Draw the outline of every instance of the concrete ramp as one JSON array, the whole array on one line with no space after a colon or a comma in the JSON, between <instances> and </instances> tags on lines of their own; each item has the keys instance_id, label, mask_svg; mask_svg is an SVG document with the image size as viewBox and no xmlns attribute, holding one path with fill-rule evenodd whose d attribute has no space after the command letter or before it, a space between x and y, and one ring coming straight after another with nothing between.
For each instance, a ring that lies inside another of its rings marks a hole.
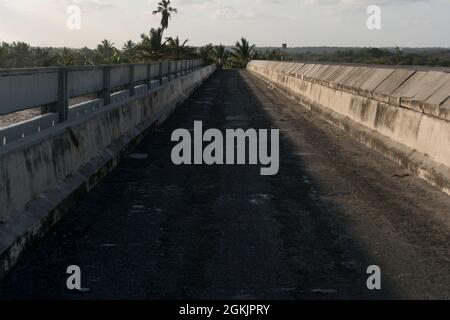
<instances>
[{"instance_id":1,"label":"concrete ramp","mask_svg":"<svg viewBox=\"0 0 450 320\"><path fill-rule=\"evenodd\" d=\"M324 118L345 130L355 138L408 168L418 175L450 195L450 69L443 68L426 70L422 68L342 65L328 64L312 64L265 61L251 61L248 66L248 70L275 85L301 101L303 105L316 112L320 113Z\"/></svg>"}]
</instances>

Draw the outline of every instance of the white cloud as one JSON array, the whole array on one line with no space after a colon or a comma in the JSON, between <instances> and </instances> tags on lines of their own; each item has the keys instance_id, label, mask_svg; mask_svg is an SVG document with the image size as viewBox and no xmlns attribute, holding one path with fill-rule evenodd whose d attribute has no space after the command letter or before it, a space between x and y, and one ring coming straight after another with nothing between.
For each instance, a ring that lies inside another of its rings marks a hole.
<instances>
[{"instance_id":1,"label":"white cloud","mask_svg":"<svg viewBox=\"0 0 450 320\"><path fill-rule=\"evenodd\" d=\"M286 41L291 45L376 45L397 43L401 45L449 45L450 21L449 0L254 0L250 1L236 0L172 0L172 5L178 9L179 13L173 17L167 35L190 39L192 44L202 44L210 42L232 43L243 34L261 45L280 44ZM0 0L0 40L10 41L21 40L37 44L80 46L86 45L93 47L102 39L107 38L119 44L129 39L139 40L139 34L159 25L160 17L151 15L159 0ZM368 34L365 28L366 8L368 4L376 4L389 8L384 10L383 21L385 28L377 34ZM66 7L74 2L82 8L82 29L78 32L69 32L66 27Z\"/></svg>"},{"instance_id":2,"label":"white cloud","mask_svg":"<svg viewBox=\"0 0 450 320\"><path fill-rule=\"evenodd\" d=\"M74 4L78 5L85 10L91 11L92 10L101 10L114 7L114 5L111 1L107 0L65 0L65 1L67 5Z\"/></svg>"},{"instance_id":3,"label":"white cloud","mask_svg":"<svg viewBox=\"0 0 450 320\"><path fill-rule=\"evenodd\" d=\"M304 4L315 5L339 5L343 6L348 5L358 5L365 6L373 4L380 5L404 4L407 5L417 2L426 2L431 0L303 0Z\"/></svg>"}]
</instances>

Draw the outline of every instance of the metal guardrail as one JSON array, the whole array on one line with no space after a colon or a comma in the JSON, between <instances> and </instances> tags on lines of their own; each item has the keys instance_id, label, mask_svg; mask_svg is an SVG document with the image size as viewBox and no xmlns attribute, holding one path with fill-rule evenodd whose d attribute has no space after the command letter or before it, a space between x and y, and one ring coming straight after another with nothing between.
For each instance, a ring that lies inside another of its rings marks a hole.
<instances>
[{"instance_id":1,"label":"metal guardrail","mask_svg":"<svg viewBox=\"0 0 450 320\"><path fill-rule=\"evenodd\" d=\"M0 116L38 107L45 106L49 113L29 120L8 126L0 129L0 147L13 141L57 124L96 110L102 107L122 100L137 94L142 94L178 77L185 75L202 67L202 60L184 60L180 61L166 61L141 64L102 65L96 66L18 69L0 69ZM96 95L96 99L70 106L70 99L89 95Z\"/></svg>"}]
</instances>

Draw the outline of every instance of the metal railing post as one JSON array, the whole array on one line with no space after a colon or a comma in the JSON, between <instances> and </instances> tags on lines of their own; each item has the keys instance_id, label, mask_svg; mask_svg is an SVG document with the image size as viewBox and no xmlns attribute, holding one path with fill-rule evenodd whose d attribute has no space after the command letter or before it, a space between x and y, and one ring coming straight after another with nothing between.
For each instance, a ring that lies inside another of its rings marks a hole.
<instances>
[{"instance_id":1,"label":"metal railing post","mask_svg":"<svg viewBox=\"0 0 450 320\"><path fill-rule=\"evenodd\" d=\"M127 86L128 91L129 89L129 94L130 96L134 96L135 94L135 65L133 64L132 63L129 67L129 82Z\"/></svg>"},{"instance_id":2,"label":"metal railing post","mask_svg":"<svg viewBox=\"0 0 450 320\"><path fill-rule=\"evenodd\" d=\"M103 69L103 91L101 92L101 96L104 100L104 105L109 105L111 102L111 67L109 66L104 66Z\"/></svg>"},{"instance_id":3,"label":"metal railing post","mask_svg":"<svg viewBox=\"0 0 450 320\"><path fill-rule=\"evenodd\" d=\"M146 82L148 90L152 89L151 88L151 80L152 82L151 75L151 64L149 64L151 63L147 64L147 77Z\"/></svg>"},{"instance_id":4,"label":"metal railing post","mask_svg":"<svg viewBox=\"0 0 450 320\"><path fill-rule=\"evenodd\" d=\"M168 75L167 75L169 79L170 82L171 74L171 70L172 72L171 67L171 61L168 61Z\"/></svg>"},{"instance_id":5,"label":"metal railing post","mask_svg":"<svg viewBox=\"0 0 450 320\"><path fill-rule=\"evenodd\" d=\"M66 121L68 118L69 101L68 84L68 70L65 68L61 68L58 72L58 102L56 105L56 110L53 110L59 114L59 121L62 122Z\"/></svg>"}]
</instances>

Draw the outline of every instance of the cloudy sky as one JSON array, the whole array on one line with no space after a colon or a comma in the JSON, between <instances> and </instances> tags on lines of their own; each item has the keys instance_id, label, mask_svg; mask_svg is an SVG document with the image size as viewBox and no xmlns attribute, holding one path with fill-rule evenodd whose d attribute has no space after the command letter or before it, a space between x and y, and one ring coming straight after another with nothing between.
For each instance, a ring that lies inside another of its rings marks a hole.
<instances>
[{"instance_id":1,"label":"cloudy sky","mask_svg":"<svg viewBox=\"0 0 450 320\"><path fill-rule=\"evenodd\" d=\"M180 12L172 19L167 35L178 35L184 39L189 39L192 46L213 43L232 44L243 35L259 46L279 46L283 43L293 46L408 46L420 47L431 46L450 47L450 0L248 0L171 0ZM119 45L129 39L138 40L140 34L159 24L159 18L152 15L152 11L156 6L158 0L0 0L0 41L23 41L42 46L95 47L97 43L106 38ZM381 30L371 31L366 28L367 15L366 10L369 5L377 5L381 7ZM81 9L81 30L71 30L67 28L67 6L77 4Z\"/></svg>"}]
</instances>

